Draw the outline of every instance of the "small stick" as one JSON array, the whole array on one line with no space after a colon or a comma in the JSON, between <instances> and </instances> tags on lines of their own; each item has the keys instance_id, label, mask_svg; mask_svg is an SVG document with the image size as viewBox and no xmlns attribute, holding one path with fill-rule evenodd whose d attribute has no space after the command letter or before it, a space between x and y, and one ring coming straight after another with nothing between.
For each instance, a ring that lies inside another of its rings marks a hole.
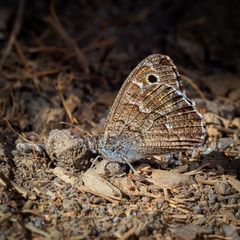
<instances>
[{"instance_id":1,"label":"small stick","mask_svg":"<svg viewBox=\"0 0 240 240\"><path fill-rule=\"evenodd\" d=\"M133 172L134 174L138 175L138 174L131 164L128 160L128 159L124 157L123 160L128 164L130 168Z\"/></svg>"},{"instance_id":2,"label":"small stick","mask_svg":"<svg viewBox=\"0 0 240 240\"><path fill-rule=\"evenodd\" d=\"M94 136L88 132L81 128L77 126L76 126L73 124L61 121L60 124L63 124L68 125L81 131L86 134L90 137L94 139Z\"/></svg>"},{"instance_id":3,"label":"small stick","mask_svg":"<svg viewBox=\"0 0 240 240\"><path fill-rule=\"evenodd\" d=\"M19 133L15 130L9 122L7 118L6 120L5 120L10 129L18 136L25 141L29 143L33 143L24 137Z\"/></svg>"},{"instance_id":4,"label":"small stick","mask_svg":"<svg viewBox=\"0 0 240 240\"><path fill-rule=\"evenodd\" d=\"M9 187L14 189L19 193L25 198L28 198L26 197L30 195L29 194L27 190L22 187L18 185L14 182L5 177L5 175L4 174L0 172L0 184L4 186L5 187Z\"/></svg>"},{"instance_id":5,"label":"small stick","mask_svg":"<svg viewBox=\"0 0 240 240\"><path fill-rule=\"evenodd\" d=\"M51 239L50 235L46 232L37 228L31 223L27 223L24 225L26 229L27 229L33 233L43 236L45 239L49 239L49 240Z\"/></svg>"},{"instance_id":6,"label":"small stick","mask_svg":"<svg viewBox=\"0 0 240 240\"><path fill-rule=\"evenodd\" d=\"M89 72L89 67L86 58L84 54L80 49L75 42L69 35L64 28L59 19L57 16L55 9L55 1L52 1L50 9L51 15L51 16L47 18L47 21L51 24L54 29L64 41L67 46L75 53L76 58L79 63L83 68L85 73L88 74Z\"/></svg>"},{"instance_id":7,"label":"small stick","mask_svg":"<svg viewBox=\"0 0 240 240\"><path fill-rule=\"evenodd\" d=\"M0 69L1 69L7 57L11 51L14 43L16 40L16 38L20 31L22 22L23 15L25 3L25 0L20 0L19 3L17 13L13 27L12 31L2 57L0 61Z\"/></svg>"},{"instance_id":8,"label":"small stick","mask_svg":"<svg viewBox=\"0 0 240 240\"><path fill-rule=\"evenodd\" d=\"M28 62L24 54L20 44L17 40L17 38L14 43L15 48L18 55L20 59L20 60L25 67L27 66L27 62Z\"/></svg>"},{"instance_id":9,"label":"small stick","mask_svg":"<svg viewBox=\"0 0 240 240\"><path fill-rule=\"evenodd\" d=\"M188 82L192 87L198 94L203 100L207 100L205 96L198 86L197 87L197 83L196 85L193 80L188 77L184 75L181 75L182 79Z\"/></svg>"}]
</instances>

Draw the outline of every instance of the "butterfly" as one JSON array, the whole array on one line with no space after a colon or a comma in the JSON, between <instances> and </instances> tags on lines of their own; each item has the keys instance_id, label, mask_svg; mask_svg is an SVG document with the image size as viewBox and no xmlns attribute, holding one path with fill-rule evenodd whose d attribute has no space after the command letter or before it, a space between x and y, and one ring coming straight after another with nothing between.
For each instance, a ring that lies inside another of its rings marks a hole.
<instances>
[{"instance_id":1,"label":"butterfly","mask_svg":"<svg viewBox=\"0 0 240 240\"><path fill-rule=\"evenodd\" d=\"M188 150L202 145L205 137L205 132L202 115L197 110L193 101L190 100L181 89L180 80L180 76L172 60L167 56L159 54L153 54L146 58L137 65L127 78L119 91L111 109L105 125L103 133L97 140L97 151L104 157L112 161L120 162L124 162L128 161L129 163L163 153Z\"/></svg>"}]
</instances>

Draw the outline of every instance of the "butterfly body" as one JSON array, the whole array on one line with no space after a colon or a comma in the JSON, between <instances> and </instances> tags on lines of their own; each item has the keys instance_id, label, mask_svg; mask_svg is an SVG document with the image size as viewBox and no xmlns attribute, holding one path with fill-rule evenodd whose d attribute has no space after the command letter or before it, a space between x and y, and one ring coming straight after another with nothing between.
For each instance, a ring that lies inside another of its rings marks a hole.
<instances>
[{"instance_id":1,"label":"butterfly body","mask_svg":"<svg viewBox=\"0 0 240 240\"><path fill-rule=\"evenodd\" d=\"M120 162L124 162L125 163L124 159L128 159L129 162L133 162L137 160L141 159L144 157L139 150L131 148L132 143L128 141L129 140L121 137L115 136L110 139L109 138L107 143L103 143L100 139L98 147L98 152L104 157L112 161Z\"/></svg>"},{"instance_id":2,"label":"butterfly body","mask_svg":"<svg viewBox=\"0 0 240 240\"><path fill-rule=\"evenodd\" d=\"M124 162L126 158L130 162L131 162L158 154L169 152L187 150L202 145L205 134L202 117L196 109L193 102L187 98L185 94L181 91L181 87L179 81L180 76L170 57L159 54L154 54L145 59L133 70L125 81L116 98L113 105L106 123L103 135L98 140L98 152L111 161Z\"/></svg>"}]
</instances>

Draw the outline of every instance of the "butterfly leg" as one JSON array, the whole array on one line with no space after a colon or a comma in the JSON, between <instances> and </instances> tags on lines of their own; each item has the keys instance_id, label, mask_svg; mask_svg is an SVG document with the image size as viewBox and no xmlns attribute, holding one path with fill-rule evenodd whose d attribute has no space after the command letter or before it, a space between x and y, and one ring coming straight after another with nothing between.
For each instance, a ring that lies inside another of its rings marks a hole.
<instances>
[{"instance_id":1,"label":"butterfly leg","mask_svg":"<svg viewBox=\"0 0 240 240\"><path fill-rule=\"evenodd\" d=\"M137 173L136 171L128 160L127 158L123 157L123 160L128 164L130 168L133 172L134 174L138 174Z\"/></svg>"},{"instance_id":2,"label":"butterfly leg","mask_svg":"<svg viewBox=\"0 0 240 240\"><path fill-rule=\"evenodd\" d=\"M97 156L96 156L91 165L89 169L93 168L93 167L98 159L100 158L100 155L99 155Z\"/></svg>"}]
</instances>

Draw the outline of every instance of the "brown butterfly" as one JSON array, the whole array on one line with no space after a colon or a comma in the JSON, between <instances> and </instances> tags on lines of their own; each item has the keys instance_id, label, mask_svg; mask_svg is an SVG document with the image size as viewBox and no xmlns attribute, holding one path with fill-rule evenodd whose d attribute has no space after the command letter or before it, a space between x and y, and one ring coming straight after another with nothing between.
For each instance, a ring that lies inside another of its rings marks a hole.
<instances>
[{"instance_id":1,"label":"brown butterfly","mask_svg":"<svg viewBox=\"0 0 240 240\"><path fill-rule=\"evenodd\" d=\"M196 109L193 102L187 98L181 90L179 82L180 76L175 65L169 57L159 54L155 54L149 56L141 62L130 74L122 86L116 98L112 107L106 123L103 135L98 138L96 150L103 156L112 161L123 162L132 162L159 154L168 152L172 152L188 150L202 145L205 134L205 130L203 126L203 118Z\"/></svg>"}]
</instances>

